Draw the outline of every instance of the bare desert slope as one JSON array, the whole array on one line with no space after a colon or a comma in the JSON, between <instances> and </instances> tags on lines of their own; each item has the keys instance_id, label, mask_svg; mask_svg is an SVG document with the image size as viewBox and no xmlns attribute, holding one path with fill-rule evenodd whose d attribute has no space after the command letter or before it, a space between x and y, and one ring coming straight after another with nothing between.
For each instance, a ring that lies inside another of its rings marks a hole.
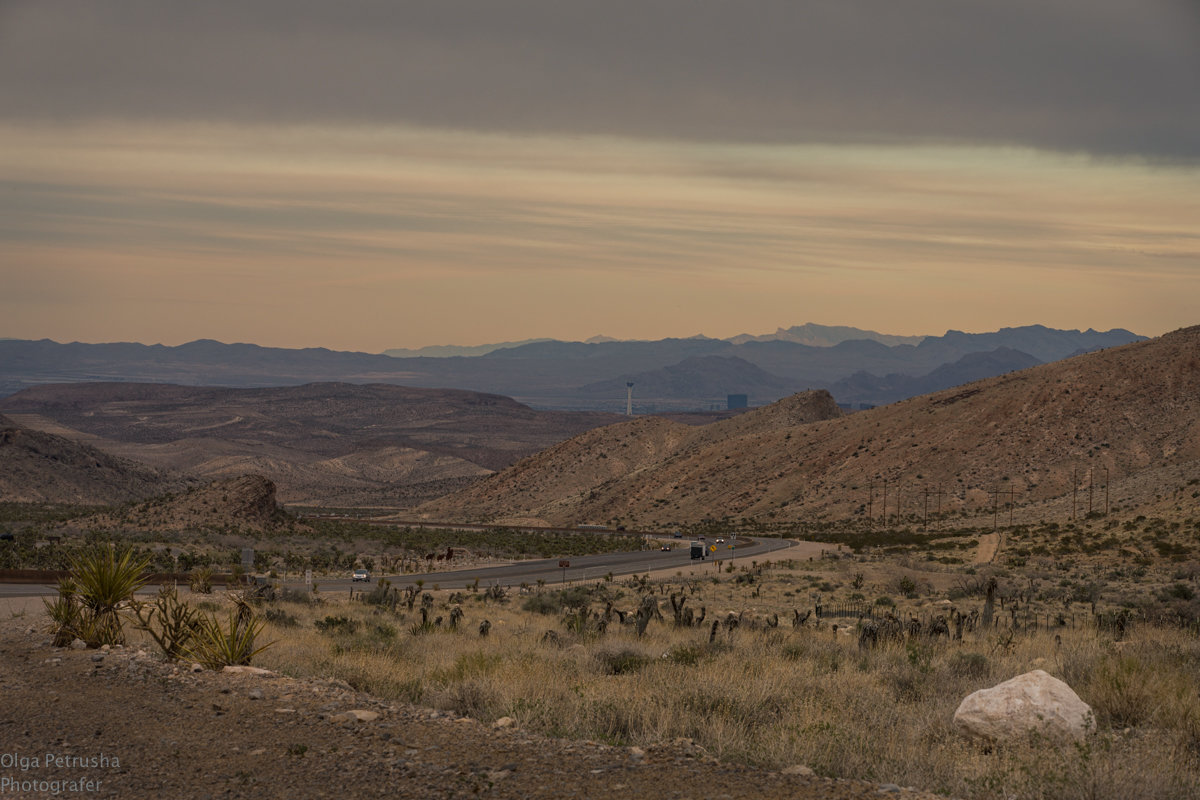
<instances>
[{"instance_id":1,"label":"bare desert slope","mask_svg":"<svg viewBox=\"0 0 1200 800\"><path fill-rule=\"evenodd\" d=\"M266 389L234 389L161 384L85 383L36 386L0 401L3 411L23 426L82 441L108 453L210 480L257 472L274 481L284 502L339 505L403 505L412 497L428 498L504 467L525 456L594 427L622 419L612 414L537 411L505 397L466 391L333 383Z\"/></svg>"},{"instance_id":2,"label":"bare desert slope","mask_svg":"<svg viewBox=\"0 0 1200 800\"><path fill-rule=\"evenodd\" d=\"M429 517L479 520L536 519L555 525L602 522L668 526L706 518L779 523L881 515L886 481L888 514L922 514L927 504L968 513L991 510L995 490L1021 507L1052 507L1056 515L1091 490L1090 501L1098 505L1107 487L1113 511L1194 514L1200 503L1175 486L1200 474L1200 326L1177 331L1159 338L1072 358L847 416L833 415L829 395L808 392L697 430L649 417L594 430L533 456L466 489L421 507Z\"/></svg>"},{"instance_id":3,"label":"bare desert slope","mask_svg":"<svg viewBox=\"0 0 1200 800\"><path fill-rule=\"evenodd\" d=\"M98 449L63 437L23 427L0 415L0 502L49 502L88 505L105 505L146 498L182 486L181 480L140 463L113 456Z\"/></svg>"}]
</instances>

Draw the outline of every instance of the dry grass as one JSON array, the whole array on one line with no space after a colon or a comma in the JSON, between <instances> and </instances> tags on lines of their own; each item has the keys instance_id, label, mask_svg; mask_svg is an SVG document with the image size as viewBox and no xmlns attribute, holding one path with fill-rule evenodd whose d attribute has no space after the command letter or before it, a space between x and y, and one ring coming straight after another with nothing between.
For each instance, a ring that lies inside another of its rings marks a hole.
<instances>
[{"instance_id":1,"label":"dry grass","mask_svg":"<svg viewBox=\"0 0 1200 800\"><path fill-rule=\"evenodd\" d=\"M511 715L525 728L557 736L641 745L687 737L720 759L778 768L802 762L824 775L892 782L969 798L1184 798L1200 792L1200 640L1180 630L1139 626L1123 642L1090 628L968 634L963 642L921 639L862 651L855 638L823 628L790 628L790 607L804 608L815 584L834 587L834 596L850 590L838 565L814 564L805 569L766 570L751 582L737 580L745 572L690 583L689 607L709 610L704 626L675 628L668 600L659 594L665 620L651 622L644 636L614 619L604 632L569 630L563 615L521 611L523 597L498 605L471 594L457 598L466 614L456 633L442 625L422 630L419 615L354 603L284 606L300 625L269 628L265 635L278 642L256 662L295 675L334 677L381 696L448 710L487 721ZM1096 711L1099 730L1083 747L1063 747L1036 740L988 748L962 738L952 727L953 710L965 695L1036 667L1066 679ZM746 610L746 619L781 613L779 628L720 630L710 643L710 624L732 610ZM639 589L602 583L590 607L601 614L607 598L629 612L639 605ZM436 594L432 617L448 619L451 606L445 591ZM315 626L329 616L344 616L358 625ZM483 618L492 623L488 637L477 632ZM863 592L880 590L868 582Z\"/></svg>"}]
</instances>

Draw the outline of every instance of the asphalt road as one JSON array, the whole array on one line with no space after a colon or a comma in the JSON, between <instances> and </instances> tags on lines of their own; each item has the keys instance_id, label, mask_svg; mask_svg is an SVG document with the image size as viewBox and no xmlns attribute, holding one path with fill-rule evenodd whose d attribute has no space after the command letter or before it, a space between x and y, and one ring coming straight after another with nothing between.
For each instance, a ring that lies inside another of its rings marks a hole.
<instances>
[{"instance_id":1,"label":"asphalt road","mask_svg":"<svg viewBox=\"0 0 1200 800\"><path fill-rule=\"evenodd\" d=\"M717 558L762 556L794 546L790 540L739 538L736 549L720 549L703 562L691 559L688 540L677 540L672 551L649 550L603 554L569 558L569 568L561 569L558 558L521 561L503 565L437 572L384 575L395 587L403 588L420 580L427 586L437 585L442 588L465 588L477 580L481 588L496 585L511 587L526 584L535 585L539 579L550 585L563 582L599 580L611 572L614 576L636 574L661 570L683 570L689 568L715 571ZM381 576L373 573L371 583L353 582L348 578L334 580L326 579L317 581L320 591L370 587ZM288 582L299 589L303 584Z\"/></svg>"},{"instance_id":2,"label":"asphalt road","mask_svg":"<svg viewBox=\"0 0 1200 800\"><path fill-rule=\"evenodd\" d=\"M734 550L710 540L706 544L718 547L717 553L709 552L706 561L691 560L689 540L675 540L672 551L646 550L571 557L569 568L561 569L558 558L521 561L503 565L437 572L384 575L395 587L402 588L421 580L424 586L432 587L435 583L442 588L466 588L477 580L481 588L497 585L512 587L528 584L535 585L541 579L548 585L569 581L599 580L611 572L614 576L638 574L654 571L695 569L713 572L718 568L714 562L719 559L763 556L795 546L793 541L777 539L751 539L740 537ZM54 585L16 584L0 583L0 597L50 596L57 593ZM348 591L352 588L371 588L381 575L373 574L370 583L352 582L349 577L335 579L317 577L316 582L320 591ZM296 588L304 588L303 581L287 580L284 585Z\"/></svg>"}]
</instances>

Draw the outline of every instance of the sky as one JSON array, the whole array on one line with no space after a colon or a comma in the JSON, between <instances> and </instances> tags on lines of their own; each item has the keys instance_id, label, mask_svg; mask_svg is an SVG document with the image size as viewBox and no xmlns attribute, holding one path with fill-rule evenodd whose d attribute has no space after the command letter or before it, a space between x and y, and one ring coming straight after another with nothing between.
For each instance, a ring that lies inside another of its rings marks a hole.
<instances>
[{"instance_id":1,"label":"sky","mask_svg":"<svg viewBox=\"0 0 1200 800\"><path fill-rule=\"evenodd\" d=\"M0 0L0 337L177 344L196 339L364 351L535 338L730 336L811 322L914 335L1039 323L1062 328L1125 328L1151 336L1200 322L1200 6L1192 0L1013 0L998 4L937 0L673 0L408 2Z\"/></svg>"}]
</instances>

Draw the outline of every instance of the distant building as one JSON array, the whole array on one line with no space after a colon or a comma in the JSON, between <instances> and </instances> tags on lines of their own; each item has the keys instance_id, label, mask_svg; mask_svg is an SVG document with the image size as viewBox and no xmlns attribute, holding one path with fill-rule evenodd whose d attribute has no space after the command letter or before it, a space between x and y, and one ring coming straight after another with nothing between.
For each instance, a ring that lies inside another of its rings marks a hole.
<instances>
[{"instance_id":1,"label":"distant building","mask_svg":"<svg viewBox=\"0 0 1200 800\"><path fill-rule=\"evenodd\" d=\"M748 408L748 395L744 394L729 394L727 397L727 409L743 409Z\"/></svg>"}]
</instances>

